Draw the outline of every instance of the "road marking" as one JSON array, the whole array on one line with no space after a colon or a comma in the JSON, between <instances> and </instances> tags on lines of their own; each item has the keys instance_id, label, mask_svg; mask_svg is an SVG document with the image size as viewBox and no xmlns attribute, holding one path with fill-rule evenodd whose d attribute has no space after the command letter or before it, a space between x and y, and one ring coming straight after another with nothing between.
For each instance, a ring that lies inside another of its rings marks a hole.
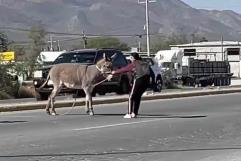
<instances>
[{"instance_id":1,"label":"road marking","mask_svg":"<svg viewBox=\"0 0 241 161\"><path fill-rule=\"evenodd\" d=\"M88 130L99 129L104 128L115 127L119 126L130 125L144 123L159 121L164 119L165 118L161 118L157 119L147 120L142 121L130 122L126 123L114 124L99 126L87 127L86 128L72 129L74 131L79 131Z\"/></svg>"},{"instance_id":2,"label":"road marking","mask_svg":"<svg viewBox=\"0 0 241 161\"><path fill-rule=\"evenodd\" d=\"M17 116L12 115L2 114L4 115L0 114L0 118L36 118L36 116L21 116L15 115Z\"/></svg>"}]
</instances>

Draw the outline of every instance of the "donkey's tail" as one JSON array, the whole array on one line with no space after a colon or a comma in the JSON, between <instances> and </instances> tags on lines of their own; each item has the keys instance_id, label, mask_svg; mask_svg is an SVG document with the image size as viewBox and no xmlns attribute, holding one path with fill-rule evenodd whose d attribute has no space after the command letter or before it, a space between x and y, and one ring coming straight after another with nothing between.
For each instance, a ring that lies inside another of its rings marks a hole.
<instances>
[{"instance_id":1,"label":"donkey's tail","mask_svg":"<svg viewBox=\"0 0 241 161\"><path fill-rule=\"evenodd\" d=\"M48 82L50 78L50 74L48 74L46 81L39 87L40 89L44 87Z\"/></svg>"}]
</instances>

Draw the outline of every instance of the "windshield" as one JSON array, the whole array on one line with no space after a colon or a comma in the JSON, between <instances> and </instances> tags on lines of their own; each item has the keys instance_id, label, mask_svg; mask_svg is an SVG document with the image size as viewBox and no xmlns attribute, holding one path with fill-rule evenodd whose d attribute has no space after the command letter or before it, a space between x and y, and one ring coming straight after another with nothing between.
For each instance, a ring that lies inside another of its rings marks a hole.
<instances>
[{"instance_id":1,"label":"windshield","mask_svg":"<svg viewBox=\"0 0 241 161\"><path fill-rule=\"evenodd\" d=\"M67 63L77 63L90 64L94 64L95 59L96 55L96 52L84 52L82 53L65 53L56 58L56 61L55 59L54 64Z\"/></svg>"},{"instance_id":2,"label":"windshield","mask_svg":"<svg viewBox=\"0 0 241 161\"><path fill-rule=\"evenodd\" d=\"M174 68L174 64L171 62L163 62L162 65L163 68Z\"/></svg>"},{"instance_id":3,"label":"windshield","mask_svg":"<svg viewBox=\"0 0 241 161\"><path fill-rule=\"evenodd\" d=\"M144 61L150 65L150 66L154 65L154 63L152 59L153 58L143 58L143 62Z\"/></svg>"}]
</instances>

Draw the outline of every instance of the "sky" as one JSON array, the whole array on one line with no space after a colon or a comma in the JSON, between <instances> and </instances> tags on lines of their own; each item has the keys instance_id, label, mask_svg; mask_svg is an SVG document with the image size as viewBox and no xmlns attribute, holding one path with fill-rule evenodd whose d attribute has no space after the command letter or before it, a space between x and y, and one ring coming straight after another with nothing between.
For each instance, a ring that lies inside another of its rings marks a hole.
<instances>
[{"instance_id":1,"label":"sky","mask_svg":"<svg viewBox=\"0 0 241 161\"><path fill-rule=\"evenodd\" d=\"M184 2L194 8L201 9L209 9L226 10L232 10L236 12L241 14L241 0L181 0Z\"/></svg>"}]
</instances>

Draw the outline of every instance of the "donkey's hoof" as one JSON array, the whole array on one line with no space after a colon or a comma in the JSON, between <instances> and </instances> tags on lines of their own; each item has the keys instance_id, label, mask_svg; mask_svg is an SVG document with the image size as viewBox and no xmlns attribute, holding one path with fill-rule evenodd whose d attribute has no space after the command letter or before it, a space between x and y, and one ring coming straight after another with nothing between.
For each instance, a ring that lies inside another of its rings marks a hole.
<instances>
[{"instance_id":1,"label":"donkey's hoof","mask_svg":"<svg viewBox=\"0 0 241 161\"><path fill-rule=\"evenodd\" d=\"M91 110L89 113L90 116L93 116L94 114L93 110L92 112Z\"/></svg>"},{"instance_id":2,"label":"donkey's hoof","mask_svg":"<svg viewBox=\"0 0 241 161\"><path fill-rule=\"evenodd\" d=\"M53 112L51 114L52 116L56 116L57 114Z\"/></svg>"},{"instance_id":3,"label":"donkey's hoof","mask_svg":"<svg viewBox=\"0 0 241 161\"><path fill-rule=\"evenodd\" d=\"M88 110L85 111L87 115L88 114L91 112Z\"/></svg>"},{"instance_id":4,"label":"donkey's hoof","mask_svg":"<svg viewBox=\"0 0 241 161\"><path fill-rule=\"evenodd\" d=\"M46 110L46 113L49 115L51 115L50 111Z\"/></svg>"}]
</instances>

